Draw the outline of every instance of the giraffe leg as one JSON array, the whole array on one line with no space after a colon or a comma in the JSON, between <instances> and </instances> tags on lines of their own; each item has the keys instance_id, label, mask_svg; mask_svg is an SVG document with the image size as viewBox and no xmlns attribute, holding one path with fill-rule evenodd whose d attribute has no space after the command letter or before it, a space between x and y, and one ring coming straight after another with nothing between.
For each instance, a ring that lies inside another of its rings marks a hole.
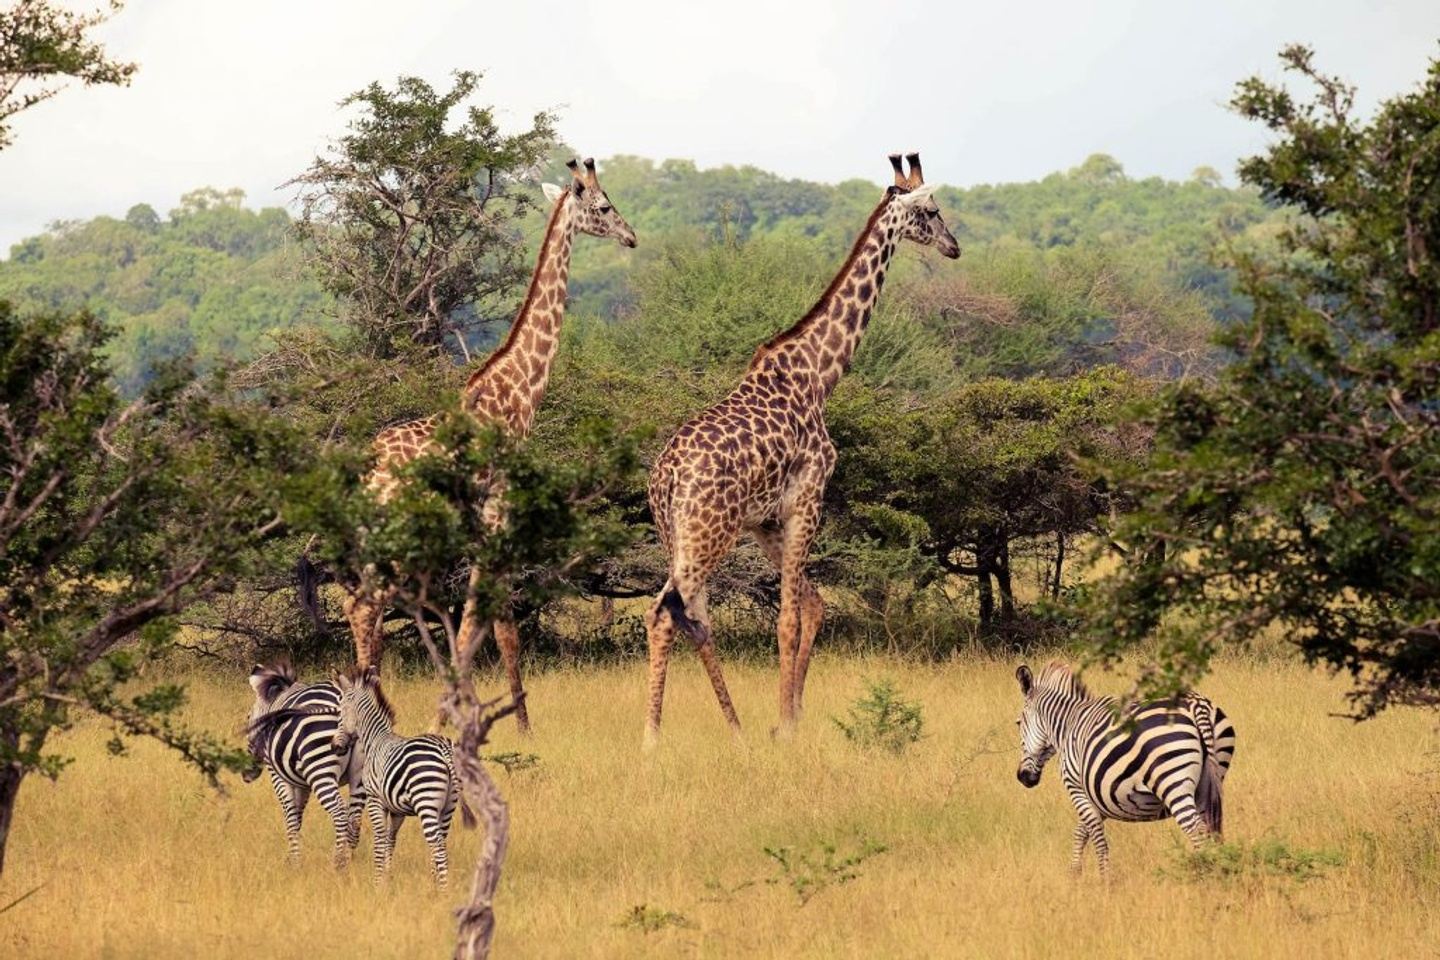
<instances>
[{"instance_id":1,"label":"giraffe leg","mask_svg":"<svg viewBox=\"0 0 1440 960\"><path fill-rule=\"evenodd\" d=\"M738 739L741 735L741 727L726 684L713 641L713 633L707 607L707 589L702 586L688 602L687 607L693 619L701 628L701 635L691 638L708 676L722 712L733 733Z\"/></svg>"},{"instance_id":2,"label":"giraffe leg","mask_svg":"<svg viewBox=\"0 0 1440 960\"><path fill-rule=\"evenodd\" d=\"M665 684L670 652L674 640L675 624L668 610L663 607L663 596L672 588L668 580L662 593L646 616L645 620L649 658L649 698L647 719L644 736L644 746L648 751L658 745Z\"/></svg>"},{"instance_id":3,"label":"giraffe leg","mask_svg":"<svg viewBox=\"0 0 1440 960\"><path fill-rule=\"evenodd\" d=\"M800 695L802 655L801 651L804 590L808 583L803 567L819 523L820 501L818 493L798 500L784 524L780 567L781 585L781 604L777 633L780 658L780 725L777 732L783 737L793 734L798 718ZM808 668L808 648L803 659Z\"/></svg>"},{"instance_id":4,"label":"giraffe leg","mask_svg":"<svg viewBox=\"0 0 1440 960\"><path fill-rule=\"evenodd\" d=\"M523 697L524 691L519 662L519 637L516 625L508 614L502 618L494 621L493 629L506 673L512 698L519 703L515 714L517 726L522 735L530 734L530 725L526 703Z\"/></svg>"},{"instance_id":5,"label":"giraffe leg","mask_svg":"<svg viewBox=\"0 0 1440 960\"><path fill-rule=\"evenodd\" d=\"M810 581L802 573L801 588L801 622L800 639L795 668L795 710L798 721L803 711L803 694L813 645L822 625L825 607L818 591Z\"/></svg>"},{"instance_id":6,"label":"giraffe leg","mask_svg":"<svg viewBox=\"0 0 1440 960\"><path fill-rule=\"evenodd\" d=\"M344 605L344 613L351 629L357 665L363 668L372 664L378 665L383 651L383 616L391 596L385 591L372 589L362 585L347 596Z\"/></svg>"}]
</instances>

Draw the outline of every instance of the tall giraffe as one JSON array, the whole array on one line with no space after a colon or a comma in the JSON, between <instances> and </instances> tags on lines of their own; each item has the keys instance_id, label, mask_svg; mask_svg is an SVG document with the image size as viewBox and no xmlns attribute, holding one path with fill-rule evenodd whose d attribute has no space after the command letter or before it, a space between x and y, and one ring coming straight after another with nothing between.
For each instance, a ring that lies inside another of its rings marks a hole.
<instances>
[{"instance_id":1,"label":"tall giraffe","mask_svg":"<svg viewBox=\"0 0 1440 960\"><path fill-rule=\"evenodd\" d=\"M908 176L897 153L890 157L896 178L869 219L840 270L816 304L798 323L759 347L742 381L728 396L681 427L658 457L649 478L649 502L660 539L670 558L669 578L646 618L649 652L649 709L644 739L648 748L658 742L666 673L676 628L688 635L702 660L726 720L738 735L740 726L716 656L706 604L708 578L743 532L755 538L781 576L781 604L778 623L780 734L792 732L799 714L811 648L823 615L823 603L803 568L820 521L822 497L837 457L822 414L829 395L848 367L881 291L891 259L901 239L936 248L947 259L961 253L923 179L918 154L910 154Z\"/></svg>"},{"instance_id":2,"label":"tall giraffe","mask_svg":"<svg viewBox=\"0 0 1440 960\"><path fill-rule=\"evenodd\" d=\"M568 188L545 182L544 194L553 204L527 294L504 342L468 378L461 392L462 409L484 422L496 424L514 437L527 436L545 392L565 310L571 249L575 233L612 238L629 249L636 246L636 236L598 183L594 159L585 159L583 172L574 158L567 163L573 178ZM434 415L385 428L373 441L375 464L366 485L383 501L392 496L399 481L396 472L402 466L433 449L433 434L441 418ZM358 667L378 666L383 646L383 616L392 596L362 586L347 597L345 612L351 628ZM523 693L518 654L519 640L514 619L507 615L493 622L494 631L513 696ZM516 721L522 731L529 731L529 722L524 700L520 698Z\"/></svg>"}]
</instances>

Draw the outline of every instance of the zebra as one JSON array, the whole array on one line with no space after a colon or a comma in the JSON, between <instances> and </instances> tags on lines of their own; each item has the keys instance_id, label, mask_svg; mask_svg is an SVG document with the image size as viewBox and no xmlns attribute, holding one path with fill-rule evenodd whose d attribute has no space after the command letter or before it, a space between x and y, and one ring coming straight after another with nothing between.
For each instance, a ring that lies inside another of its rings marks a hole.
<instances>
[{"instance_id":1,"label":"zebra","mask_svg":"<svg viewBox=\"0 0 1440 960\"><path fill-rule=\"evenodd\" d=\"M365 800L360 785L358 757L333 752L332 743L338 720L339 690L331 683L297 684L293 667L286 661L270 666L256 664L248 678L255 695L247 728L249 750L257 765L241 775L247 784L259 777L262 769L269 769L272 787L284 813L288 862L298 864L300 855L300 830L305 807L311 793L331 817L335 830L334 865L343 868L359 838L360 814ZM342 780L350 789L349 807L339 793Z\"/></svg>"},{"instance_id":2,"label":"zebra","mask_svg":"<svg viewBox=\"0 0 1440 960\"><path fill-rule=\"evenodd\" d=\"M448 880L446 841L455 808L458 804L465 827L474 828L476 819L460 793L451 740L432 734L404 738L393 731L395 712L380 686L378 669L374 664L334 675L334 682L339 691L339 723L333 735L333 748L338 754L352 748L361 759L361 776L366 798L366 811L374 838L375 880L377 884L388 872L398 831L405 816L418 816L425 839L430 848L434 879L443 888Z\"/></svg>"},{"instance_id":3,"label":"zebra","mask_svg":"<svg viewBox=\"0 0 1440 960\"><path fill-rule=\"evenodd\" d=\"M1044 764L1058 752L1061 757L1061 777L1080 820L1075 829L1071 868L1078 874L1086 845L1093 841L1102 877L1108 873L1109 851L1102 823L1106 819L1137 822L1174 818L1195 849L1211 836L1222 835L1222 785L1235 751L1235 728L1223 712L1206 698L1192 692L1178 699L1149 702L1133 706L1117 719L1112 698L1092 696L1067 665L1053 661L1034 679L1028 666L1021 665L1015 673L1025 700L1018 723L1022 744L1022 759L1016 774L1020 783L1030 789L1039 783Z\"/></svg>"}]
</instances>

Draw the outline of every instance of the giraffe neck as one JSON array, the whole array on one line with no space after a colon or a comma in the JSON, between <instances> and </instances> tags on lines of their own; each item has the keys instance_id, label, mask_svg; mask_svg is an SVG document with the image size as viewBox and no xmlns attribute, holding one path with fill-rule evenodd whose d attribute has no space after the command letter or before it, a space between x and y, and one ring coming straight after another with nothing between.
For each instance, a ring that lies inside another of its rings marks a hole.
<instances>
[{"instance_id":1,"label":"giraffe neck","mask_svg":"<svg viewBox=\"0 0 1440 960\"><path fill-rule=\"evenodd\" d=\"M805 365L813 369L823 402L850 366L854 352L867 326L884 284L887 271L900 240L900 207L887 196L871 215L843 265L819 300L800 321L761 348L752 364L752 369L760 366L765 358L785 349L798 350Z\"/></svg>"},{"instance_id":2,"label":"giraffe neck","mask_svg":"<svg viewBox=\"0 0 1440 960\"><path fill-rule=\"evenodd\" d=\"M520 435L528 433L535 411L544 397L565 311L571 251L578 218L569 193L556 202L545 232L527 294L505 341L467 382L462 395L464 408L481 418L501 422Z\"/></svg>"}]
</instances>

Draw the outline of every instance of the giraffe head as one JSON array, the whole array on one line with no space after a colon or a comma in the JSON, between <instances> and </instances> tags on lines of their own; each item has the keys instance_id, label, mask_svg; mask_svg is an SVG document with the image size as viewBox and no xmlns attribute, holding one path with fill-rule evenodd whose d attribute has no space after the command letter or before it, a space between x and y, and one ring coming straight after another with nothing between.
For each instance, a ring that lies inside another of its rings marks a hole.
<instances>
[{"instance_id":1,"label":"giraffe head","mask_svg":"<svg viewBox=\"0 0 1440 960\"><path fill-rule=\"evenodd\" d=\"M905 156L909 164L909 174L904 174L900 154L891 154L889 158L894 170L895 184L886 189L888 195L900 214L901 237L925 246L935 247L944 257L955 259L960 256L960 246L941 218L939 207L932 195L936 186L924 184L918 152Z\"/></svg>"},{"instance_id":2,"label":"giraffe head","mask_svg":"<svg viewBox=\"0 0 1440 960\"><path fill-rule=\"evenodd\" d=\"M633 249L636 245L635 233L616 209L598 182L593 158L587 158L582 169L578 160L573 158L566 163L572 174L572 180L568 189L552 183L541 184L547 200L572 204L577 229L581 232L598 237L612 237L623 246Z\"/></svg>"}]
</instances>

